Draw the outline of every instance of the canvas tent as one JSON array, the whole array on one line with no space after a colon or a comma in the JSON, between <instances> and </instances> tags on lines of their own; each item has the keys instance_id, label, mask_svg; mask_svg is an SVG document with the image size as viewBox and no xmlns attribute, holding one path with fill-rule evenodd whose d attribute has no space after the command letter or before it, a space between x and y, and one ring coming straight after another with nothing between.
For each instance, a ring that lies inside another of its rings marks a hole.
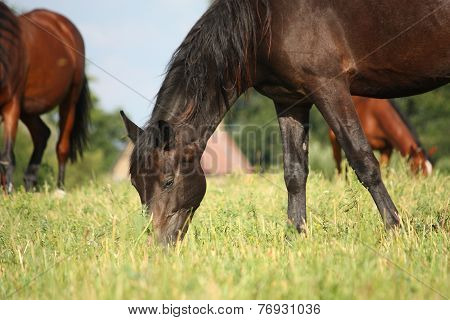
<instances>
[{"instance_id":1,"label":"canvas tent","mask_svg":"<svg viewBox=\"0 0 450 320\"><path fill-rule=\"evenodd\" d=\"M248 173L252 172L252 167L247 159L242 153L234 141L226 131L220 125L209 141L206 149L201 160L201 165L206 175L223 175L233 173ZM129 173L129 163L132 150L132 146L130 142L121 155L113 169L112 176L115 181L119 181L128 179Z\"/></svg>"}]
</instances>

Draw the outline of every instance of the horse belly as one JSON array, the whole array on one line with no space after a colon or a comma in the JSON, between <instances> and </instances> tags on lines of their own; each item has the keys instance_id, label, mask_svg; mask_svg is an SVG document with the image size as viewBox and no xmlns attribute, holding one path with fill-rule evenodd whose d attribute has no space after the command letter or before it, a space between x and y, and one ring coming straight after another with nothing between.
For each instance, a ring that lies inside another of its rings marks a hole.
<instances>
[{"instance_id":1,"label":"horse belly","mask_svg":"<svg viewBox=\"0 0 450 320\"><path fill-rule=\"evenodd\" d=\"M446 78L440 78L440 79L420 77L406 79L406 81L398 80L395 74L391 74L387 72L382 76L386 77L383 79L374 80L380 76L375 77L365 74L358 74L352 81L350 87L350 91L352 95L362 96L380 99L388 99L405 97L425 93L438 88L449 83L450 79Z\"/></svg>"}]
</instances>

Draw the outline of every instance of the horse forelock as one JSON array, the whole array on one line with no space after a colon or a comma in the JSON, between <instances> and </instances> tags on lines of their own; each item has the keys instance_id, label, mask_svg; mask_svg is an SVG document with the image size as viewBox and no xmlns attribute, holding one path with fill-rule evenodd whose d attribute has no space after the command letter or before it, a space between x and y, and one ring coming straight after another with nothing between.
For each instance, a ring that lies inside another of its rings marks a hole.
<instances>
[{"instance_id":1,"label":"horse forelock","mask_svg":"<svg viewBox=\"0 0 450 320\"><path fill-rule=\"evenodd\" d=\"M130 174L134 173L138 173L142 169L141 167L146 165L146 160L149 160L150 153L155 150L156 146L156 139L158 134L156 125L153 123L147 125L147 129L139 136L137 141L135 141L133 149L131 153L130 162Z\"/></svg>"}]
</instances>

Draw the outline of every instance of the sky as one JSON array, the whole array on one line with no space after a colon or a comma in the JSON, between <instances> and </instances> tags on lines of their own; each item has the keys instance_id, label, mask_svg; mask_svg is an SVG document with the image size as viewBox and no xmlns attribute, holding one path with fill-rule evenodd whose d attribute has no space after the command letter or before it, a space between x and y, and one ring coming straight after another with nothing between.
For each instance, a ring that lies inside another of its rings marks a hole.
<instances>
[{"instance_id":1,"label":"sky","mask_svg":"<svg viewBox=\"0 0 450 320\"><path fill-rule=\"evenodd\" d=\"M166 66L171 56L194 24L206 9L208 4L208 0L135 0L129 1L113 0L9 0L7 2L16 9L23 12L38 8L43 8L58 12L69 18L78 28L84 37L87 59L91 61L87 66L87 74L94 79L90 83L93 92L99 97L101 107L110 111L122 107L134 121L141 125L149 118L154 102L154 98L161 84Z\"/></svg>"}]
</instances>

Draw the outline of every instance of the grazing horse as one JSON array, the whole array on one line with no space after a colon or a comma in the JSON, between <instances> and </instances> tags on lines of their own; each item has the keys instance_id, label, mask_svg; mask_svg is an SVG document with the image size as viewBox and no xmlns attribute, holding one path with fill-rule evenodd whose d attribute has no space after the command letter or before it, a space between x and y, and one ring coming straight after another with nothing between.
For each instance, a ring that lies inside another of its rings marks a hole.
<instances>
[{"instance_id":1,"label":"grazing horse","mask_svg":"<svg viewBox=\"0 0 450 320\"><path fill-rule=\"evenodd\" d=\"M24 94L21 107L20 118L29 130L34 144L34 149L24 178L26 189L29 190L36 186L37 178L37 173L51 132L40 116L59 106L60 124L59 122L60 133L56 149L59 167L57 185L60 190L64 188L65 167L68 159L74 161L81 155L86 143L89 118L90 97L87 80L85 73L84 43L80 33L74 25L65 17L56 13L45 10L36 10L19 16L20 25L26 50L26 57L23 62L27 69L27 74ZM18 113L13 121L18 121Z\"/></svg>"},{"instance_id":2,"label":"grazing horse","mask_svg":"<svg viewBox=\"0 0 450 320\"><path fill-rule=\"evenodd\" d=\"M4 148L0 156L0 165L1 183L4 189L12 192L12 171L15 161L14 156L12 151L17 129L17 119L20 113L20 105L22 97L25 79L25 67L22 63L25 55L25 50L22 42L19 21L12 11L2 2L0 2L0 114L4 124Z\"/></svg>"},{"instance_id":3,"label":"grazing horse","mask_svg":"<svg viewBox=\"0 0 450 320\"><path fill-rule=\"evenodd\" d=\"M423 175L427 176L432 173L432 165L429 154L423 147L415 131L412 126L406 118L400 111L393 101L358 97L353 97L353 102L364 132L372 149L380 151L381 155L380 160L380 165L388 165L392 153L394 148L400 151L401 155L409 158L412 172L415 173L422 171ZM338 173L341 173L341 160L342 162L341 148L331 128L329 132L334 157L336 162Z\"/></svg>"},{"instance_id":4,"label":"grazing horse","mask_svg":"<svg viewBox=\"0 0 450 320\"><path fill-rule=\"evenodd\" d=\"M306 184L308 173L308 133L310 108L314 103L336 135L360 181L368 189L388 229L399 224L398 212L382 181L379 166L361 127L351 98L352 94L380 98L390 98L423 93L450 82L450 1L432 0L216 0L195 25L172 57L149 122L142 130L122 114L129 136L135 145L130 168L131 180L143 203L153 215L153 224L158 240L166 245L184 237L193 214L200 204L206 190L206 181L199 163L208 139L236 99L251 86L274 101L281 130L284 152L285 180L288 192L288 217L300 233L305 230L306 214Z\"/></svg>"}]
</instances>

